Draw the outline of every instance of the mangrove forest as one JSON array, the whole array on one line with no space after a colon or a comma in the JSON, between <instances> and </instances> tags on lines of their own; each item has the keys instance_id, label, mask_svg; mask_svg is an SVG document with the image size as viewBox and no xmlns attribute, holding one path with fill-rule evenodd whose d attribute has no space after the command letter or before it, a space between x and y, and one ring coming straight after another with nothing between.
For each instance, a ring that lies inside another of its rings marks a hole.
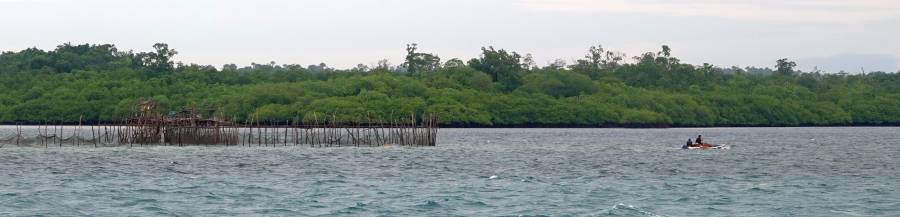
<instances>
[{"instance_id":1,"label":"mangrove forest","mask_svg":"<svg viewBox=\"0 0 900 217\"><path fill-rule=\"evenodd\" d=\"M0 123L92 123L117 120L132 115L134 105L149 99L173 114L185 108L194 108L205 116L223 115L238 121L251 119L268 120L274 123L317 116L351 121L377 117L386 119L437 114L441 126L468 127L700 127L723 126L867 126L900 125L900 72L841 72L799 71L794 61L774 57L770 67L726 67L709 64L692 64L681 62L667 45L659 50L632 56L595 46L586 48L583 58L573 61L558 61L545 65L536 65L530 55L487 46L473 59L444 58L422 51L414 44L407 45L406 58L396 65L384 60L375 65L361 65L348 69L337 69L324 64L305 65L268 63L243 66L232 64L216 66L176 62L177 51L160 42L147 52L123 51L110 44L63 44L50 51L34 48L0 53Z\"/></svg>"}]
</instances>

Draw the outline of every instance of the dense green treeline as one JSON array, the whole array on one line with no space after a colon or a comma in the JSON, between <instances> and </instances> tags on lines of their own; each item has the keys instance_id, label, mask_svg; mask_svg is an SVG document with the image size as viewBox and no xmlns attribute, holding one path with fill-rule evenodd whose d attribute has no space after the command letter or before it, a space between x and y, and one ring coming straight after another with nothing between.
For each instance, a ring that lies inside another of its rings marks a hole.
<instances>
[{"instance_id":1,"label":"dense green treeline","mask_svg":"<svg viewBox=\"0 0 900 217\"><path fill-rule=\"evenodd\" d=\"M479 57L469 60L451 59L443 61L437 55L419 52L415 44L408 46L405 62L395 67L384 61L375 66L360 65L351 69L333 69L324 64L305 66L298 65L254 64L245 68L230 64L218 69L211 66L175 63L173 59L178 53L164 44L156 44L150 52L118 51L114 45L80 45L64 44L51 51L32 49L0 54L0 123L53 121L77 122L82 117L87 121L108 121L131 115L133 105L142 100L153 99L166 111L176 111L183 107L201 108L205 115L222 114L242 121L254 115L266 120L284 121L328 114L346 122L426 114L440 114L442 124L460 126L791 126L816 125L900 125L900 73L873 72L861 75L796 71L794 63L785 59L777 60L774 68L720 68L708 64L696 65L681 63L668 47L631 58L598 46L590 48L584 58L570 64L560 61L541 67L535 66L530 56L491 47L483 48Z\"/></svg>"}]
</instances>

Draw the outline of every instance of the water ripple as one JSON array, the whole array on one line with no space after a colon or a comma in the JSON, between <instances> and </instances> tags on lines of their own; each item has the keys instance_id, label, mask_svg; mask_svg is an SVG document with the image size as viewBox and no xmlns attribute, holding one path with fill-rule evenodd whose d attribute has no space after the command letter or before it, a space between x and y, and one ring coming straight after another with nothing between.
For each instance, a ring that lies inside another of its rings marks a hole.
<instances>
[{"instance_id":1,"label":"water ripple","mask_svg":"<svg viewBox=\"0 0 900 217\"><path fill-rule=\"evenodd\" d=\"M51 148L5 147L0 150L0 216L43 215L120 216L124 215L205 216L310 216L326 215L351 216L722 216L900 216L900 165L900 135L897 128L714 128L710 129L444 129L437 148L191 147ZM702 134L714 142L731 144L732 149L715 151L683 151L678 148L684 136ZM848 151L845 144L868 140Z\"/></svg>"}]
</instances>

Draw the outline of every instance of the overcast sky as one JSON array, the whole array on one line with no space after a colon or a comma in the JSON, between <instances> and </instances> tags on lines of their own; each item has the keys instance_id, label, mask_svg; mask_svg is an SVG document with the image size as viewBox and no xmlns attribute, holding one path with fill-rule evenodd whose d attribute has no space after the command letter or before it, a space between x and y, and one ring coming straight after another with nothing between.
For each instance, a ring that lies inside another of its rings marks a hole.
<instances>
[{"instance_id":1,"label":"overcast sky","mask_svg":"<svg viewBox=\"0 0 900 217\"><path fill-rule=\"evenodd\" d=\"M322 62L340 68L348 68L360 63L370 65L385 57L395 64L401 64L406 43L419 43L421 51L437 54L444 59L456 58L467 59L478 55L482 45L533 54L537 63L543 65L555 59L573 60L582 57L591 45L601 44L609 50L622 51L632 57L646 51L656 51L661 44L671 45L675 55L685 62L694 64L711 63L718 66L772 66L778 58L795 59L804 70L815 66L830 71L845 70L854 72L879 70L895 72L900 68L900 1L890 0L533 0L299 0L292 1L256 0L249 1L214 0L0 0L0 51L17 51L31 46L49 50L61 43L112 43L124 50L149 51L153 43L162 42L179 51L178 61L219 66L228 63L243 65L273 61L280 63L315 64Z\"/></svg>"}]
</instances>

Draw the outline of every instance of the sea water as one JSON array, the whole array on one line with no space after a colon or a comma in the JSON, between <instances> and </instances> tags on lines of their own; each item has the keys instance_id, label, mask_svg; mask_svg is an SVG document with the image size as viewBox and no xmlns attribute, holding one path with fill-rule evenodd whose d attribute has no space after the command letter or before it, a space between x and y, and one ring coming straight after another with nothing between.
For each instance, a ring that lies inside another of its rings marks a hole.
<instances>
[{"instance_id":1,"label":"sea water","mask_svg":"<svg viewBox=\"0 0 900 217\"><path fill-rule=\"evenodd\" d=\"M612 216L900 216L900 128L718 128L696 129L440 129L437 147L417 148L391 147L364 148L256 147L18 147L7 145L0 149L0 216L36 215L95 216L231 216L533 216L537 215ZM701 133L706 142L729 145L728 150L680 150L683 143ZM8 137L15 127L2 127L0 137Z\"/></svg>"}]
</instances>

